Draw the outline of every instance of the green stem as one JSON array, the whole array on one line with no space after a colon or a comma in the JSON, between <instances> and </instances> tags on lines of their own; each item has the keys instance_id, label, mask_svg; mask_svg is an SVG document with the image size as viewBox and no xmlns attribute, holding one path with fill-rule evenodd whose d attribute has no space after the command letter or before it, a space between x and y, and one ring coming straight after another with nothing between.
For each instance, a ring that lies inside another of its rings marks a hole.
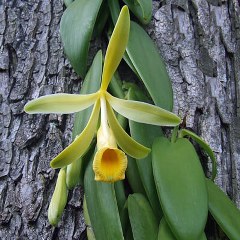
<instances>
[{"instance_id":1,"label":"green stem","mask_svg":"<svg viewBox=\"0 0 240 240\"><path fill-rule=\"evenodd\" d=\"M175 143L177 139L178 132L179 126L177 126L175 127L174 128L172 132L171 141L171 143Z\"/></svg>"}]
</instances>

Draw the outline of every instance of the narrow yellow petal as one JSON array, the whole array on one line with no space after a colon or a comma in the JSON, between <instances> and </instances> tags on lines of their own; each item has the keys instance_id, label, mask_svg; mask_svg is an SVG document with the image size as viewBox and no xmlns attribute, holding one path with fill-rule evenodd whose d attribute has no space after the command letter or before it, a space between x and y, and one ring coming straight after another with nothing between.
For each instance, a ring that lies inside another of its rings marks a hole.
<instances>
[{"instance_id":1,"label":"narrow yellow petal","mask_svg":"<svg viewBox=\"0 0 240 240\"><path fill-rule=\"evenodd\" d=\"M127 6L124 6L121 11L115 27L109 42L104 63L103 71L101 88L102 90L106 90L112 77L118 66L122 58L126 48L128 40L130 27L130 18L129 11Z\"/></svg>"},{"instance_id":2,"label":"narrow yellow petal","mask_svg":"<svg viewBox=\"0 0 240 240\"><path fill-rule=\"evenodd\" d=\"M95 155L93 163L93 169L95 173L95 180L98 181L109 182L113 182L121 180L125 178L125 173L127 166L127 157L124 152L119 149L115 148L104 147L100 149L99 149Z\"/></svg>"},{"instance_id":3,"label":"narrow yellow petal","mask_svg":"<svg viewBox=\"0 0 240 240\"><path fill-rule=\"evenodd\" d=\"M113 109L125 117L131 120L138 122L162 126L175 126L180 124L181 120L178 116L168 111L157 106L142 102L130 100L125 100L114 97L108 93L106 93L106 98L107 100L113 108Z\"/></svg>"},{"instance_id":4,"label":"narrow yellow petal","mask_svg":"<svg viewBox=\"0 0 240 240\"><path fill-rule=\"evenodd\" d=\"M68 192L66 184L66 171L65 169L61 169L59 172L55 188L50 204L48 210L48 218L51 225L56 226L58 223L61 217L67 201Z\"/></svg>"},{"instance_id":5,"label":"narrow yellow petal","mask_svg":"<svg viewBox=\"0 0 240 240\"><path fill-rule=\"evenodd\" d=\"M98 97L99 93L87 94L88 95L70 94L61 93L59 94L55 94L43 96L29 102L25 105L24 110L26 112L30 114L41 113L60 113L64 114L77 112L85 109L94 104L94 103Z\"/></svg>"},{"instance_id":6,"label":"narrow yellow petal","mask_svg":"<svg viewBox=\"0 0 240 240\"><path fill-rule=\"evenodd\" d=\"M137 159L143 158L147 156L149 154L150 150L150 149L140 144L130 137L122 128L118 122L114 113L111 107L107 101L108 120L111 128L113 132L116 139L117 143L125 153L129 154L128 155Z\"/></svg>"},{"instance_id":7,"label":"narrow yellow petal","mask_svg":"<svg viewBox=\"0 0 240 240\"><path fill-rule=\"evenodd\" d=\"M57 156L52 160L50 164L52 168L60 168L65 166L71 163L79 158L85 153L89 146L94 136L96 129L98 121L99 116L100 106L99 99L95 104L94 108L87 125L80 135L76 137L74 141Z\"/></svg>"}]
</instances>

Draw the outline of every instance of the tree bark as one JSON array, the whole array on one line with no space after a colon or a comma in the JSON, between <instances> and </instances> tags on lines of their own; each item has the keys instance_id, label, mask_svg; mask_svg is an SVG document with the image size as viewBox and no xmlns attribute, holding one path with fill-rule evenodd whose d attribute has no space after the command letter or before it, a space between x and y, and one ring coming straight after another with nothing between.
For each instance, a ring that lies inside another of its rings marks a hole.
<instances>
[{"instance_id":1,"label":"tree bark","mask_svg":"<svg viewBox=\"0 0 240 240\"><path fill-rule=\"evenodd\" d=\"M83 220L82 203L83 190L79 187L70 192L67 205L61 222L58 228L54 228L49 225L47 218L48 205L52 195L57 175L57 171L50 169L49 161L71 142L71 134L73 115L29 115L23 112L23 107L26 102L36 97L57 92L78 93L82 81L76 76L64 55L59 33L59 24L64 8L62 0L34 0L30 1L12 0L0 0L0 147L0 239L80 239L84 234L85 225ZM233 200L240 207L240 102L240 20L239 15L240 9L238 0L161 0L153 2L154 16L150 25L147 30L156 43L160 52L164 59L173 85L174 95L174 112L180 115L185 121L186 127L192 129L209 143L216 155L218 163L218 173L216 182ZM226 239L210 229L209 239ZM207 164L207 174L211 172L211 165ZM203 155L203 164L207 161L207 157Z\"/></svg>"},{"instance_id":2,"label":"tree bark","mask_svg":"<svg viewBox=\"0 0 240 240\"><path fill-rule=\"evenodd\" d=\"M167 64L168 71L172 81L175 100L174 104L175 108L174 111L179 114L182 118L186 118L186 126L193 129L205 139L210 145L216 154L218 162L218 176L216 182L232 197L240 208L240 184L239 177L240 171L239 126L239 82L240 78L239 59L239 51L240 47L239 34L239 14L240 10L238 1L227 1L193 0L191 1L166 1L160 5L155 13L153 22L154 26L153 33L161 53Z\"/></svg>"},{"instance_id":3,"label":"tree bark","mask_svg":"<svg viewBox=\"0 0 240 240\"><path fill-rule=\"evenodd\" d=\"M70 193L68 204L64 213L63 219L58 228L51 227L47 218L47 210L55 185L57 173L49 167L49 161L71 142L72 115L29 115L23 112L23 105L28 101L42 95L60 92L79 92L80 82L64 57L62 45L59 34L59 25L63 10L63 3L59 0L49 1L45 0L23 1L19 0L13 1L5 0L0 7L0 37L1 53L0 57L1 111L1 129L0 194L0 239L79 239L81 234L85 230L82 211L82 191L79 187Z\"/></svg>"}]
</instances>

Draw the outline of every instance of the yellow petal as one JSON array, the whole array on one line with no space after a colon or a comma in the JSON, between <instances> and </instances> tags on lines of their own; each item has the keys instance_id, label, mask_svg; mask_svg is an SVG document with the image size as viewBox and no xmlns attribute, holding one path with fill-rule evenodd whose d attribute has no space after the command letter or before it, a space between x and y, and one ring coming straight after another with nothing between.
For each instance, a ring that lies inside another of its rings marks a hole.
<instances>
[{"instance_id":1,"label":"yellow petal","mask_svg":"<svg viewBox=\"0 0 240 240\"><path fill-rule=\"evenodd\" d=\"M125 177L125 173L127 166L127 157L124 152L119 149L115 148L104 147L100 149L99 149L95 155L93 163L93 169L95 173L95 180L98 181L109 182L113 182L124 179Z\"/></svg>"},{"instance_id":2,"label":"yellow petal","mask_svg":"<svg viewBox=\"0 0 240 240\"><path fill-rule=\"evenodd\" d=\"M127 6L124 6L121 11L115 27L109 42L104 63L101 88L102 90L106 90L110 81L120 62L122 58L126 48L128 40L130 27L130 20L129 11Z\"/></svg>"},{"instance_id":3,"label":"yellow petal","mask_svg":"<svg viewBox=\"0 0 240 240\"><path fill-rule=\"evenodd\" d=\"M150 151L150 149L140 144L130 137L122 128L118 122L114 113L111 107L107 101L107 103L108 121L116 139L117 143L125 153L129 154L128 155L137 159L143 158L147 156Z\"/></svg>"},{"instance_id":4,"label":"yellow petal","mask_svg":"<svg viewBox=\"0 0 240 240\"><path fill-rule=\"evenodd\" d=\"M31 101L25 105L24 110L26 112L30 114L41 113L60 113L64 114L76 112L83 110L94 104L94 103L98 97L99 93L87 94L88 95L70 94L61 93L59 94L55 94L43 96Z\"/></svg>"},{"instance_id":5,"label":"yellow petal","mask_svg":"<svg viewBox=\"0 0 240 240\"><path fill-rule=\"evenodd\" d=\"M178 116L168 111L157 106L142 102L130 100L125 100L114 97L108 93L106 93L106 98L107 100L114 109L116 111L125 117L131 120L138 122L162 126L175 126L180 124L181 120Z\"/></svg>"},{"instance_id":6,"label":"yellow petal","mask_svg":"<svg viewBox=\"0 0 240 240\"><path fill-rule=\"evenodd\" d=\"M65 166L71 163L79 158L85 153L89 146L94 136L96 129L98 121L99 116L100 104L98 99L95 104L94 108L87 125L80 135L76 137L74 141L57 156L52 160L50 164L52 168L60 168Z\"/></svg>"},{"instance_id":7,"label":"yellow petal","mask_svg":"<svg viewBox=\"0 0 240 240\"><path fill-rule=\"evenodd\" d=\"M61 169L59 172L55 188L50 204L48 210L48 218L51 225L56 226L58 223L62 215L64 209L67 202L67 198L68 194L66 183L66 171L65 169Z\"/></svg>"}]
</instances>

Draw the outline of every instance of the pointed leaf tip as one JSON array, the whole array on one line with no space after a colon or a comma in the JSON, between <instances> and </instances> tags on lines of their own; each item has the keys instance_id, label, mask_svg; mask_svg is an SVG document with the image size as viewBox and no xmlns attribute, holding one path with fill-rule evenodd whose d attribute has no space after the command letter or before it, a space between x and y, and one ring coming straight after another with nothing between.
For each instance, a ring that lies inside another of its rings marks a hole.
<instances>
[{"instance_id":1,"label":"pointed leaf tip","mask_svg":"<svg viewBox=\"0 0 240 240\"><path fill-rule=\"evenodd\" d=\"M60 24L60 33L64 48L64 50L72 66L77 73L82 77L85 75L87 64L87 59L89 46L93 30L98 13L100 7L102 3L102 0L76 0L69 4L62 17Z\"/></svg>"}]
</instances>

